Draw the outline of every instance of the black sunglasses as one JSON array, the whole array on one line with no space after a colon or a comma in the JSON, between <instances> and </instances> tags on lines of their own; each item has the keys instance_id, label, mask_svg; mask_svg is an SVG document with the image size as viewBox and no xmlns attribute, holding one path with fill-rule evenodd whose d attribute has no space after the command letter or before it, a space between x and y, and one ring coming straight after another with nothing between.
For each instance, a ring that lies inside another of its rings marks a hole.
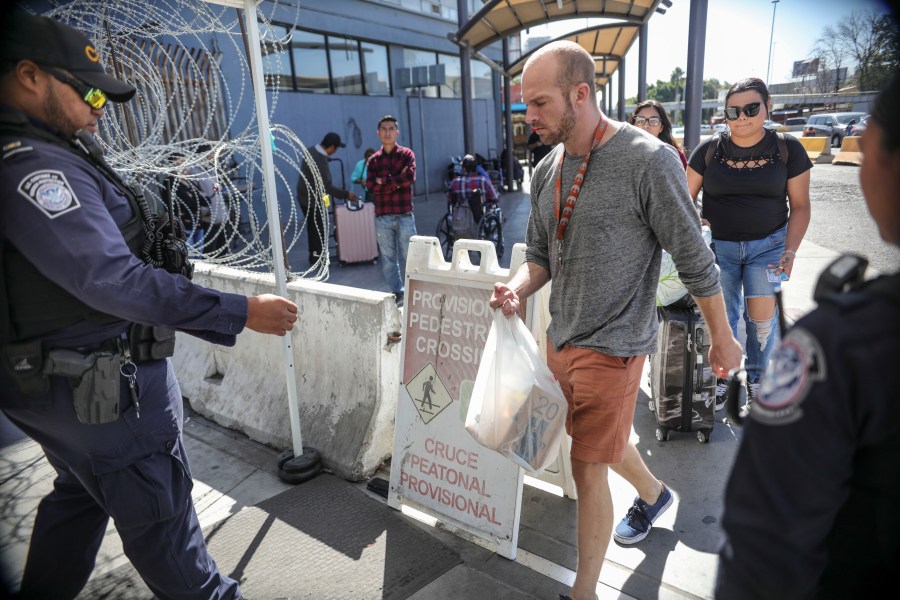
<instances>
[{"instance_id":1,"label":"black sunglasses","mask_svg":"<svg viewBox=\"0 0 900 600\"><path fill-rule=\"evenodd\" d=\"M101 89L91 87L80 80L69 75L55 68L42 66L42 69L59 81L70 86L78 92L86 103L94 109L101 109L107 103L108 99L107 95Z\"/></svg>"},{"instance_id":2,"label":"black sunglasses","mask_svg":"<svg viewBox=\"0 0 900 600\"><path fill-rule=\"evenodd\" d=\"M742 111L749 119L758 115L761 107L762 102L753 102L755 103L750 103L742 107L725 107L724 112L725 118L732 121L737 120Z\"/></svg>"}]
</instances>

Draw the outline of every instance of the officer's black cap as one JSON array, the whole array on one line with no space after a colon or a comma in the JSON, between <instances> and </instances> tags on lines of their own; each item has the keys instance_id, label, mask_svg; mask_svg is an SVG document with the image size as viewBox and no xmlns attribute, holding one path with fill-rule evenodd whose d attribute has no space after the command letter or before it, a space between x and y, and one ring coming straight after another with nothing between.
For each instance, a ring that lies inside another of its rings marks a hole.
<instances>
[{"instance_id":1,"label":"officer's black cap","mask_svg":"<svg viewBox=\"0 0 900 600\"><path fill-rule=\"evenodd\" d=\"M0 50L0 58L15 61L28 59L40 65L65 69L89 86L103 90L111 101L122 102L130 100L135 94L135 87L106 73L98 51L83 33L65 24L47 17L34 16L21 11L14 11L4 20Z\"/></svg>"}]
</instances>

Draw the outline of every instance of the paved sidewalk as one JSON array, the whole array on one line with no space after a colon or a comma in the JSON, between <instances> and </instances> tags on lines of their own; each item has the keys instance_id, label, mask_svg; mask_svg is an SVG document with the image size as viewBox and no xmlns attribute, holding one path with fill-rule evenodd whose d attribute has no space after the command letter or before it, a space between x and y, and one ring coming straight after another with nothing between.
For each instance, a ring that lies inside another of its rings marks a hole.
<instances>
[{"instance_id":1,"label":"paved sidewalk","mask_svg":"<svg viewBox=\"0 0 900 600\"><path fill-rule=\"evenodd\" d=\"M376 525L364 544L351 535L364 526L336 509L319 517L319 523L304 523L290 495L307 492L282 483L276 476L276 452L188 412L184 432L195 480L193 496L216 558L224 570L239 577L253 598L410 598L414 600L471 598L555 600L573 582L575 565L575 503L551 491L527 485L523 501L518 557L514 562L500 557L481 542L449 531L447 527L423 524L388 507L383 498L366 489L365 483L352 483L330 476L315 485L339 507L345 499L366 512L368 526ZM647 540L630 547L611 543L598 589L601 598L677 599L711 598L715 575L722 493L740 438L740 429L717 423L708 445L699 445L693 435L672 434L666 443L655 440L655 419L647 408L649 397L646 382L637 405L633 431L638 447L651 470L664 480L676 496L676 505L659 520ZM21 575L37 501L51 489L53 473L37 445L3 426L0 430L6 441L0 455L0 557L6 567L1 579L14 588ZM90 587L81 598L151 598L128 565L113 527L109 527ZM783 286L786 314L794 320L814 307L811 296L817 275L834 257L835 253L805 241L798 251L792 280ZM508 267L512 243L522 240L530 206L525 192L502 194L507 251L501 263ZM379 266L373 264L334 266L329 283L385 290ZM444 198L434 195L428 200L416 199L416 219L420 234L431 234L446 208ZM616 516L623 515L632 502L633 490L613 474L611 481ZM441 564L397 579L397 567L404 560L415 561L419 549ZM345 589L321 590L323 580L345 582ZM412 534L410 526L428 533L427 539ZM387 468L376 476L387 478ZM228 549L218 545L229 539Z\"/></svg>"}]
</instances>

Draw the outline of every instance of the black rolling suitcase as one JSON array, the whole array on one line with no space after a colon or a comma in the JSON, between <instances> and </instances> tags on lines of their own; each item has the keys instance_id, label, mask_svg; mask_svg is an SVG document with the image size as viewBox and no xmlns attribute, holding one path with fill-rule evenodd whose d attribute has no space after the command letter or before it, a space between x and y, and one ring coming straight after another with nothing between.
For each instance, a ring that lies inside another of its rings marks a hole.
<instances>
[{"instance_id":1,"label":"black rolling suitcase","mask_svg":"<svg viewBox=\"0 0 900 600\"><path fill-rule=\"evenodd\" d=\"M650 379L652 399L649 404L657 419L656 437L660 441L667 441L669 431L695 432L700 443L708 443L714 422L716 381L708 357L710 341L707 325L696 307L687 308L659 307L660 326L656 353L651 356Z\"/></svg>"}]
</instances>

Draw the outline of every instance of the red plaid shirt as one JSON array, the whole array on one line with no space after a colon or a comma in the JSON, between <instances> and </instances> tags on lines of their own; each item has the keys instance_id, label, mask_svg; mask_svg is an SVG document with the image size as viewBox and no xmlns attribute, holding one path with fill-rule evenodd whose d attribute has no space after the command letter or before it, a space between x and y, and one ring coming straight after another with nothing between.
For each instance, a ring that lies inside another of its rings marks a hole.
<instances>
[{"instance_id":1,"label":"red plaid shirt","mask_svg":"<svg viewBox=\"0 0 900 600\"><path fill-rule=\"evenodd\" d=\"M451 183L450 194L451 201L463 199L468 201L475 190L482 189L482 203L492 203L497 202L498 196L492 182L477 172L475 173L464 173L456 176Z\"/></svg>"},{"instance_id":2,"label":"red plaid shirt","mask_svg":"<svg viewBox=\"0 0 900 600\"><path fill-rule=\"evenodd\" d=\"M375 194L375 206L376 216L411 213L413 209L412 194L416 168L414 153L410 149L396 144L391 153L385 153L383 148L375 152L369 159L367 163L367 174L366 187ZM380 178L382 183L375 183Z\"/></svg>"}]
</instances>

